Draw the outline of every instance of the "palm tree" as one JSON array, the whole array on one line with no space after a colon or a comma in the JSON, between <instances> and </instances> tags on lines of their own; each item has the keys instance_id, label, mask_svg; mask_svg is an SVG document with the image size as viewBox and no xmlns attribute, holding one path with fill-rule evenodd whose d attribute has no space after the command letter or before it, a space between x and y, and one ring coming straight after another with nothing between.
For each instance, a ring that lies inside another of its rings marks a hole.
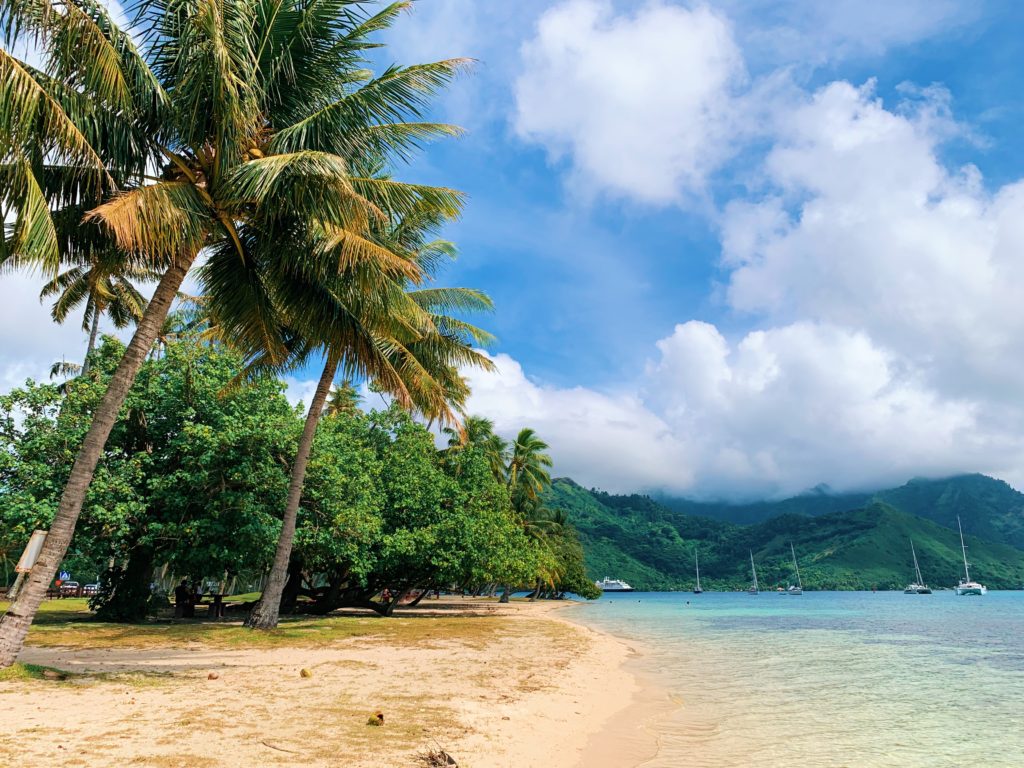
<instances>
[{"instance_id":1,"label":"palm tree","mask_svg":"<svg viewBox=\"0 0 1024 768\"><path fill-rule=\"evenodd\" d=\"M527 534L535 539L544 534L544 509L540 496L551 483L549 471L553 461L545 451L550 447L530 428L522 428L511 445L506 474L506 481L513 510ZM511 585L505 586L500 602L508 602L511 594Z\"/></svg>"},{"instance_id":2,"label":"palm tree","mask_svg":"<svg viewBox=\"0 0 1024 768\"><path fill-rule=\"evenodd\" d=\"M327 358L306 418L295 459L275 557L262 594L246 621L248 627L263 629L277 626L307 466L317 426L339 366L353 362L353 343L360 344L363 337L352 333L347 322L333 322L351 316L384 350L385 365L367 371L379 390L392 394L404 406L418 410L429 418L451 423L469 391L458 370L462 366L492 367L490 359L475 350L472 343L489 340L489 335L474 326L443 313L450 309L491 309L490 299L478 292L459 288L411 290L415 281L433 277L440 264L435 243L426 241L426 236L453 215L448 209L425 199L403 215L396 216L373 232L377 243L406 262L364 265L326 284L332 303L335 309L329 317L301 313L302 302L269 301L284 310L276 321L267 323L267 314L258 319L261 333L250 327L251 317L234 318L227 321L244 332L229 336L254 339L254 346L243 350L256 358L253 368L257 370L271 364L266 341L277 327L283 346L291 342L292 360L285 365L303 364L312 354L321 353ZM302 277L291 272L272 283L273 291L293 290L291 284ZM324 244L329 253L335 239L325 232ZM363 284L368 278L376 288L368 293Z\"/></svg>"},{"instance_id":3,"label":"palm tree","mask_svg":"<svg viewBox=\"0 0 1024 768\"><path fill-rule=\"evenodd\" d=\"M336 417L345 414L352 414L358 409L360 398L359 393L347 378L330 393L323 411L324 416Z\"/></svg>"},{"instance_id":4,"label":"palm tree","mask_svg":"<svg viewBox=\"0 0 1024 768\"><path fill-rule=\"evenodd\" d=\"M525 509L525 505L536 501L542 491L550 485L551 479L548 470L552 465L552 458L544 452L549 448L548 444L539 438L532 428L524 428L518 434L511 446L511 453L506 475L508 488L514 504L520 510Z\"/></svg>"},{"instance_id":5,"label":"palm tree","mask_svg":"<svg viewBox=\"0 0 1024 768\"><path fill-rule=\"evenodd\" d=\"M508 443L494 432L493 421L484 417L470 415L464 420L461 429L446 427L443 431L448 437L448 451L454 453L468 446L473 446L483 451L490 470L495 479L505 483L508 457Z\"/></svg>"},{"instance_id":6,"label":"palm tree","mask_svg":"<svg viewBox=\"0 0 1024 768\"><path fill-rule=\"evenodd\" d=\"M277 273L300 267L328 231L337 238L333 252L338 268L388 259L388 254L368 237L372 223L428 201L454 212L460 199L453 191L359 176L355 160L371 153L388 161L405 158L426 140L457 133L450 126L418 121L431 96L459 71L463 60L387 69L377 77L365 69L373 34L388 26L408 3L395 3L370 16L351 0L225 0L182 3L175 0L137 0L134 28L122 31L97 0L11 0L0 7L0 209L13 218L0 245L0 257L8 266L39 265L56 276L64 234L73 241L86 228L70 223L65 211L90 210L85 219L104 228L122 253L139 257L161 277L79 449L43 550L19 597L0 621L0 668L14 662L45 592L70 543L86 493L117 415L182 283L202 250L207 251L205 290L211 308L262 315L260 285ZM350 352L345 364L354 371L391 368L386 352L368 337ZM41 71L12 55L11 47L24 41L39 50L47 64ZM284 362L289 350L280 344L268 350L268 357ZM310 313L320 293L301 296Z\"/></svg>"},{"instance_id":7,"label":"palm tree","mask_svg":"<svg viewBox=\"0 0 1024 768\"><path fill-rule=\"evenodd\" d=\"M126 259L124 254L112 248L102 251L93 258L78 257L78 262L43 286L40 298L57 297L50 314L57 323L65 322L72 310L85 303L82 329L90 333L81 373L88 373L90 363L89 356L95 347L98 332L100 317L105 314L109 316L115 328L122 329L140 320L145 311L146 301L133 282L159 279L159 275L143 266Z\"/></svg>"},{"instance_id":8,"label":"palm tree","mask_svg":"<svg viewBox=\"0 0 1024 768\"><path fill-rule=\"evenodd\" d=\"M427 241L428 234L456 215L450 206L425 197L407 210L372 225L372 241L393 258L354 265L332 278L316 261L275 273L263 286L266 293L261 314L230 312L227 306L216 319L223 335L252 359L250 371L295 367L320 354L327 360L309 406L292 473L281 533L264 590L245 623L255 629L275 628L287 577L306 468L317 424L340 366L350 375L353 362L360 359L359 346L370 343L381 349L382 364L364 369L376 390L393 395L401 406L419 411L429 419L453 423L469 391L458 369L473 366L490 370L494 364L472 345L488 341L490 335L444 311L493 308L487 296L465 288L418 289L420 282L432 278L442 262L439 254L452 255L455 250ZM330 264L345 243L335 231L324 229L315 249ZM289 350L289 357L280 365L271 355L275 346ZM368 178L382 178L380 165L368 162ZM203 275L212 273L216 265L207 264Z\"/></svg>"}]
</instances>

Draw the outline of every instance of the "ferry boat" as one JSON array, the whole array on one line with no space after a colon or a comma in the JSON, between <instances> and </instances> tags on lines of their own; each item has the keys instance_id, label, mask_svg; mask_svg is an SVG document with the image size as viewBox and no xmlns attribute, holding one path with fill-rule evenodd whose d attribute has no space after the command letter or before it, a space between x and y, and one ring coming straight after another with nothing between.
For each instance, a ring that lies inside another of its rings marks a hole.
<instances>
[{"instance_id":1,"label":"ferry boat","mask_svg":"<svg viewBox=\"0 0 1024 768\"><path fill-rule=\"evenodd\" d=\"M987 588L983 585L970 579L969 567L966 555L966 547L964 541L961 522L959 516L957 516L958 524L958 529L960 534L965 574L955 589L956 595L961 596L966 596L975 595L980 596L987 594Z\"/></svg>"},{"instance_id":2,"label":"ferry boat","mask_svg":"<svg viewBox=\"0 0 1024 768\"><path fill-rule=\"evenodd\" d=\"M908 585L904 591L904 594L932 594L932 590L925 584L921 574L912 540L911 543L913 562L915 571L916 581Z\"/></svg>"},{"instance_id":3,"label":"ferry boat","mask_svg":"<svg viewBox=\"0 0 1024 768\"><path fill-rule=\"evenodd\" d=\"M612 579L606 576L603 580L596 581L595 585L604 592L631 592L635 589L626 582L622 580Z\"/></svg>"}]
</instances>

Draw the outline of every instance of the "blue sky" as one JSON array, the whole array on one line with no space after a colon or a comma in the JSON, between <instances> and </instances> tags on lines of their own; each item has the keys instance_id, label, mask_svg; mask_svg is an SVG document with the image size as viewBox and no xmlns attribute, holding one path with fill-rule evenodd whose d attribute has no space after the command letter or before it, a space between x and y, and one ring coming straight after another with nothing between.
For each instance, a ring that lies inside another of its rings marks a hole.
<instances>
[{"instance_id":1,"label":"blue sky","mask_svg":"<svg viewBox=\"0 0 1024 768\"><path fill-rule=\"evenodd\" d=\"M879 487L918 476L982 470L1024 486L1024 316L1019 307L1024 279L1024 161L1018 127L1024 119L1024 5L1010 1L882 0L787 1L421 0L387 36L382 63L469 56L477 62L439 102L435 117L466 127L464 138L432 146L405 174L407 178L457 187L470 195L464 218L447 232L462 254L443 281L486 290L498 309L481 323L497 334L498 374L467 373L475 389L470 408L492 418L505 435L532 425L551 443L557 472L612 491L654 490L709 497L779 496L826 483L839 490ZM44 369L55 357L80 355L81 332L49 327L28 283L7 281L0 307L0 376L8 385ZM298 371L292 381L295 397L309 390L313 372Z\"/></svg>"},{"instance_id":2,"label":"blue sky","mask_svg":"<svg viewBox=\"0 0 1024 768\"><path fill-rule=\"evenodd\" d=\"M581 201L565 180L572 161L552 158L544 146L517 135L515 85L524 68L520 48L534 36L539 15L559 3L525 3L515 12L490 15L499 2L475 2L479 10L468 14L469 1L421 0L419 8L402 23L393 45L399 52L427 17L452 21L464 13L472 20L472 42L462 32L450 44L442 38L427 46L410 45L412 54L469 55L479 59L472 73L456 84L439 117L470 127L463 140L433 147L413 172L418 179L457 187L470 194L465 219L449 231L464 257L445 277L453 283L482 287L497 301L497 314L486 322L501 339L496 349L512 355L540 380L550 384L616 387L641 373L653 342L687 319L702 319L739 334L758 325L756 319L735 314L715 293L722 274L715 211L742 193L746 177L756 171L765 146L756 143L708 179L707 200L653 205L619 197ZM973 132L973 140L955 138L938 148L949 165L976 164L991 189L1021 176L1024 154L1014 137L1024 119L1024 102L1020 98L1024 44L1024 4L991 2L950 4L948 23L930 25L890 47L860 42L833 42L833 50L811 50L808 55L790 58L756 45L748 64L750 78L769 76L783 66L794 67L794 80L810 92L838 79L858 85L874 78L877 94L891 108L906 98L900 86L941 84L949 89L955 119ZM748 3L741 18L732 14L745 4L717 4L743 39L764 34L764 16L798 24L800 3ZM620 2L612 6L626 19L652 3ZM872 36L872 20L864 17L859 35ZM930 3L908 3L925 16ZM763 13L784 5L793 12Z\"/></svg>"}]
</instances>

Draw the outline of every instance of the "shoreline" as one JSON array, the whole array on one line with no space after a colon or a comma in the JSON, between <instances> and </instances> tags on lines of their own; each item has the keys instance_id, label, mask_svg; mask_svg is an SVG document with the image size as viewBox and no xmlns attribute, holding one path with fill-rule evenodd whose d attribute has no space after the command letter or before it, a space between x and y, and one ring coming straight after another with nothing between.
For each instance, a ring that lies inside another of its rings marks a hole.
<instances>
[{"instance_id":1,"label":"shoreline","mask_svg":"<svg viewBox=\"0 0 1024 768\"><path fill-rule=\"evenodd\" d=\"M661 747L658 724L681 705L672 698L670 691L657 683L639 667L650 652L634 639L621 637L605 630L599 630L572 616L575 612L596 607L596 603L565 603L566 615L558 615L555 620L566 621L595 635L623 646L628 651L618 668L632 679L628 702L621 703L622 692L615 692L619 705L603 724L592 731L578 763L578 768L640 768L658 757Z\"/></svg>"},{"instance_id":2,"label":"shoreline","mask_svg":"<svg viewBox=\"0 0 1024 768\"><path fill-rule=\"evenodd\" d=\"M285 623L286 635L254 636L231 623L132 627L82 623L35 629L19 661L71 671L68 681L0 680L0 699L6 711L5 732L0 735L0 764L7 759L74 766L135 765L230 768L258 763L277 766L385 768L412 764L428 750L445 749L465 768L623 768L639 766L658 752L653 720L668 706L668 696L649 685L635 668L640 653L634 643L588 626L571 615L586 606L557 602L497 604L494 600L454 598L421 606L397 618L383 620L361 615ZM386 713L385 728L368 728L365 720L377 710Z\"/></svg>"}]
</instances>

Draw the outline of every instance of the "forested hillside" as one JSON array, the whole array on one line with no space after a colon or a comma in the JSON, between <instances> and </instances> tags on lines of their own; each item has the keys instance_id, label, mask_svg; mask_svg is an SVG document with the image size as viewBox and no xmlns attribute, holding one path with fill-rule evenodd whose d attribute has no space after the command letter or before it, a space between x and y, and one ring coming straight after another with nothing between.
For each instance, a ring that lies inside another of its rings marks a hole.
<instances>
[{"instance_id":1,"label":"forested hillside","mask_svg":"<svg viewBox=\"0 0 1024 768\"><path fill-rule=\"evenodd\" d=\"M874 502L885 503L908 514L928 519L950 528L956 528L956 516L961 515L965 532L993 541L1008 543L1024 550L1024 496L1004 482L981 474L968 474L938 480L914 479L902 486L873 493L832 494L823 488L788 499L740 504L696 501L669 497L657 497L656 501L666 508L683 514L701 516L738 524L758 523L783 514L815 516L863 508Z\"/></svg>"},{"instance_id":2,"label":"forested hillside","mask_svg":"<svg viewBox=\"0 0 1024 768\"><path fill-rule=\"evenodd\" d=\"M752 551L764 589L787 584L794 578L788 544L793 542L807 589L901 589L912 577L910 541L914 542L925 579L935 587L953 587L962 569L957 531L879 500L889 494L915 509L928 509L936 488L917 488L915 483L864 500L861 508L815 514L819 508L779 503L781 513L749 526L676 511L642 495L619 496L587 490L565 478L553 484L547 504L565 510L584 541L588 571L596 579L606 575L625 579L639 589L691 589L694 582L694 551L699 551L703 586L712 589L744 588L750 581L749 558ZM1001 539L1003 530L1013 531L1014 512L1002 510L991 492L997 483L1018 496L1010 487L987 478L972 492L988 503L971 505L969 487L975 476L938 494L947 503L934 505L936 510L951 510L962 515L966 532L981 530ZM1024 585L1024 553L1007 542L967 534L972 574L992 588L1018 588ZM803 509L804 515L789 511L795 507ZM829 497L826 507L834 504L836 497Z\"/></svg>"}]
</instances>

